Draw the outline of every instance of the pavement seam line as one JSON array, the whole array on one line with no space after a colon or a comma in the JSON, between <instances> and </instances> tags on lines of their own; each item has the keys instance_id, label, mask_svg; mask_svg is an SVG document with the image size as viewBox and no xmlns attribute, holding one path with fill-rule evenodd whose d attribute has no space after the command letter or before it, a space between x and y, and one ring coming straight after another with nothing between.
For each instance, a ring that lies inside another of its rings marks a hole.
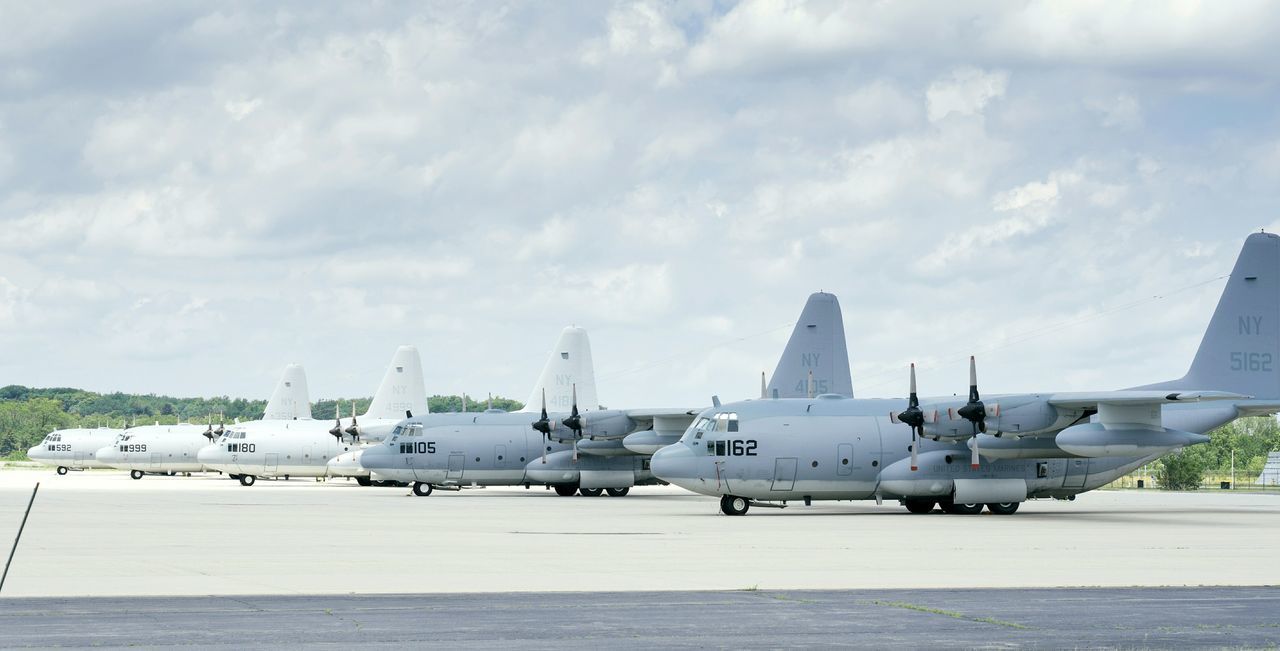
<instances>
[{"instance_id":1,"label":"pavement seam line","mask_svg":"<svg viewBox=\"0 0 1280 651\"><path fill-rule=\"evenodd\" d=\"M1017 623L988 617L976 617L967 615L963 613L919 605L906 602L881 600L873 600L869 602L861 602L873 605L897 608L932 614L942 615L956 619L980 623L991 624L1021 630L1033 630L1032 627Z\"/></svg>"}]
</instances>

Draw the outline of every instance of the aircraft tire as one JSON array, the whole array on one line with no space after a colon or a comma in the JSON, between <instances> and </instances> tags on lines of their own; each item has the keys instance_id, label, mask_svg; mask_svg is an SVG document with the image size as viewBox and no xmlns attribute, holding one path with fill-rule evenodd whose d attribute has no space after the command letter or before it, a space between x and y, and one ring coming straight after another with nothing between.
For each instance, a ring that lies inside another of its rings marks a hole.
<instances>
[{"instance_id":1,"label":"aircraft tire","mask_svg":"<svg viewBox=\"0 0 1280 651\"><path fill-rule=\"evenodd\" d=\"M247 474L239 476L240 483L244 486L252 486L256 481L256 477L252 475Z\"/></svg>"},{"instance_id":2,"label":"aircraft tire","mask_svg":"<svg viewBox=\"0 0 1280 651\"><path fill-rule=\"evenodd\" d=\"M433 491L433 488L430 484L422 482L414 482L412 486L412 491L416 496L423 497L431 495Z\"/></svg>"},{"instance_id":3,"label":"aircraft tire","mask_svg":"<svg viewBox=\"0 0 1280 651\"><path fill-rule=\"evenodd\" d=\"M595 488L587 489L589 488L579 488L578 492L581 496L588 497L595 497L599 496L603 493L603 489Z\"/></svg>"},{"instance_id":4,"label":"aircraft tire","mask_svg":"<svg viewBox=\"0 0 1280 651\"><path fill-rule=\"evenodd\" d=\"M913 514L926 514L932 512L936 504L936 500L914 499L906 499L903 504L909 512Z\"/></svg>"},{"instance_id":5,"label":"aircraft tire","mask_svg":"<svg viewBox=\"0 0 1280 651\"><path fill-rule=\"evenodd\" d=\"M1019 509L1020 503L1015 502L1013 503L992 503L985 505L990 513L998 515L1012 515Z\"/></svg>"},{"instance_id":6,"label":"aircraft tire","mask_svg":"<svg viewBox=\"0 0 1280 651\"><path fill-rule=\"evenodd\" d=\"M144 472L136 469L130 472L130 477L135 480L140 480L144 476Z\"/></svg>"},{"instance_id":7,"label":"aircraft tire","mask_svg":"<svg viewBox=\"0 0 1280 651\"><path fill-rule=\"evenodd\" d=\"M975 515L981 513L985 504L957 504L949 500L940 502L943 511L949 514L966 515Z\"/></svg>"},{"instance_id":8,"label":"aircraft tire","mask_svg":"<svg viewBox=\"0 0 1280 651\"><path fill-rule=\"evenodd\" d=\"M729 495L724 495L721 499L721 510L725 515L736 516L745 515L749 509L750 501L745 498Z\"/></svg>"},{"instance_id":9,"label":"aircraft tire","mask_svg":"<svg viewBox=\"0 0 1280 651\"><path fill-rule=\"evenodd\" d=\"M629 492L629 487L625 487L621 488L610 488L606 489L607 494L611 497L625 497Z\"/></svg>"},{"instance_id":10,"label":"aircraft tire","mask_svg":"<svg viewBox=\"0 0 1280 651\"><path fill-rule=\"evenodd\" d=\"M58 466L56 470L57 474L60 475L66 475L68 472L68 468L64 466Z\"/></svg>"},{"instance_id":11,"label":"aircraft tire","mask_svg":"<svg viewBox=\"0 0 1280 651\"><path fill-rule=\"evenodd\" d=\"M356 477L356 481L359 486L366 487L372 486L373 482L370 477L360 477Z\"/></svg>"},{"instance_id":12,"label":"aircraft tire","mask_svg":"<svg viewBox=\"0 0 1280 651\"><path fill-rule=\"evenodd\" d=\"M578 489L577 485L558 484L553 486L555 491L559 496L566 497L574 495Z\"/></svg>"}]
</instances>

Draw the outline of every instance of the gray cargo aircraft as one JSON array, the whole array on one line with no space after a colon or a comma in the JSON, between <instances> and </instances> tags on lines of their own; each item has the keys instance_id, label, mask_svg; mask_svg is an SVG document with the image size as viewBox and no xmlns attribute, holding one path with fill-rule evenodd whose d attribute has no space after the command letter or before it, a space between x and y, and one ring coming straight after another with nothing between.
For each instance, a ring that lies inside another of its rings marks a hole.
<instances>
[{"instance_id":1,"label":"gray cargo aircraft","mask_svg":"<svg viewBox=\"0 0 1280 651\"><path fill-rule=\"evenodd\" d=\"M582 328L565 328L522 412L508 413L491 410L477 414L432 414L404 420L384 444L364 450L359 463L379 478L412 482L415 495L426 496L436 488L456 489L466 486L539 484L553 487L559 495L627 495L631 486L656 482L648 466L651 453L679 440L698 410L685 408L633 409L603 409L598 406L589 342ZM786 398L813 396L818 388L853 396L839 303L832 294L816 293L809 298L770 383L761 393Z\"/></svg>"},{"instance_id":2,"label":"gray cargo aircraft","mask_svg":"<svg viewBox=\"0 0 1280 651\"><path fill-rule=\"evenodd\" d=\"M721 511L728 515L744 515L751 505L780 507L791 501L897 499L912 513L928 513L938 506L946 513L974 514L985 508L996 514L1013 514L1027 498L1068 498L1099 487L1171 451L1210 440L1204 433L1240 417L1269 415L1280 409L1280 236L1260 232L1247 238L1189 371L1180 379L1116 391L981 396L971 358L968 398L917 398L913 364L908 400L849 399L828 394L809 399L756 400L720 405L702 412L677 443L655 453L650 464L656 477L698 493L721 497Z\"/></svg>"}]
</instances>

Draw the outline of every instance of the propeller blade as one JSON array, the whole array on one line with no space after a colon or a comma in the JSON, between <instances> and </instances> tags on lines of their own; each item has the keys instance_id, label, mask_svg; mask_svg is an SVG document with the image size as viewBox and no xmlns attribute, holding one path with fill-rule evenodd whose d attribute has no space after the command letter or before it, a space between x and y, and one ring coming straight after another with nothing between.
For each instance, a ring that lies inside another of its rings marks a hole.
<instances>
[{"instance_id":1,"label":"propeller blade","mask_svg":"<svg viewBox=\"0 0 1280 651\"><path fill-rule=\"evenodd\" d=\"M578 407L576 395L576 382L571 386L572 398L571 415L561 422L574 433L576 438L580 438L583 427L582 424L583 420Z\"/></svg>"},{"instance_id":2,"label":"propeller blade","mask_svg":"<svg viewBox=\"0 0 1280 651\"><path fill-rule=\"evenodd\" d=\"M921 439L916 436L916 430L913 426L912 431L912 443L910 447L911 455L910 469L914 472L918 470L918 444Z\"/></svg>"},{"instance_id":3,"label":"propeller blade","mask_svg":"<svg viewBox=\"0 0 1280 651\"><path fill-rule=\"evenodd\" d=\"M978 470L980 466L978 437L975 435L972 440L971 453L971 470Z\"/></svg>"},{"instance_id":4,"label":"propeller blade","mask_svg":"<svg viewBox=\"0 0 1280 651\"><path fill-rule=\"evenodd\" d=\"M970 381L968 402L956 411L959 416L971 422L972 426L972 435L976 437L980 433L986 431L986 419L989 412L981 400L977 385L976 368L975 358L971 355L970 360L969 377Z\"/></svg>"}]
</instances>

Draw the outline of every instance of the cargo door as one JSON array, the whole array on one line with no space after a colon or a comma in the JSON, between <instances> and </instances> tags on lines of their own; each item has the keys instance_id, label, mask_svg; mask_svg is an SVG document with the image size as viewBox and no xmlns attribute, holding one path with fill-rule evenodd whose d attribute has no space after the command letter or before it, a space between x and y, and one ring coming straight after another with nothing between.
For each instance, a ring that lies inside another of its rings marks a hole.
<instances>
[{"instance_id":1,"label":"cargo door","mask_svg":"<svg viewBox=\"0 0 1280 651\"><path fill-rule=\"evenodd\" d=\"M790 491L793 489L797 468L797 458L777 458L775 462L775 471L771 489L773 491Z\"/></svg>"},{"instance_id":2,"label":"cargo door","mask_svg":"<svg viewBox=\"0 0 1280 651\"><path fill-rule=\"evenodd\" d=\"M1089 459L1068 459L1066 462L1067 466L1063 486L1065 488L1083 488L1088 473Z\"/></svg>"},{"instance_id":3,"label":"cargo door","mask_svg":"<svg viewBox=\"0 0 1280 651\"><path fill-rule=\"evenodd\" d=\"M85 452L73 452L73 466L80 466L84 464L86 457Z\"/></svg>"},{"instance_id":4,"label":"cargo door","mask_svg":"<svg viewBox=\"0 0 1280 651\"><path fill-rule=\"evenodd\" d=\"M157 468L162 464L161 458L161 454L153 451L150 455L150 465L153 470Z\"/></svg>"},{"instance_id":5,"label":"cargo door","mask_svg":"<svg viewBox=\"0 0 1280 651\"><path fill-rule=\"evenodd\" d=\"M447 480L461 480L463 475L465 457L461 454L450 454L449 459L446 477Z\"/></svg>"},{"instance_id":6,"label":"cargo door","mask_svg":"<svg viewBox=\"0 0 1280 651\"><path fill-rule=\"evenodd\" d=\"M839 444L837 447L837 453L836 464L837 474L841 476L848 476L852 474L853 456L853 444Z\"/></svg>"},{"instance_id":7,"label":"cargo door","mask_svg":"<svg viewBox=\"0 0 1280 651\"><path fill-rule=\"evenodd\" d=\"M505 468L510 466L509 462L507 459L507 447L504 445L495 445L494 450L494 465L498 468Z\"/></svg>"},{"instance_id":8,"label":"cargo door","mask_svg":"<svg viewBox=\"0 0 1280 651\"><path fill-rule=\"evenodd\" d=\"M273 473L277 471L278 467L278 453L266 453L264 459L264 473Z\"/></svg>"}]
</instances>

